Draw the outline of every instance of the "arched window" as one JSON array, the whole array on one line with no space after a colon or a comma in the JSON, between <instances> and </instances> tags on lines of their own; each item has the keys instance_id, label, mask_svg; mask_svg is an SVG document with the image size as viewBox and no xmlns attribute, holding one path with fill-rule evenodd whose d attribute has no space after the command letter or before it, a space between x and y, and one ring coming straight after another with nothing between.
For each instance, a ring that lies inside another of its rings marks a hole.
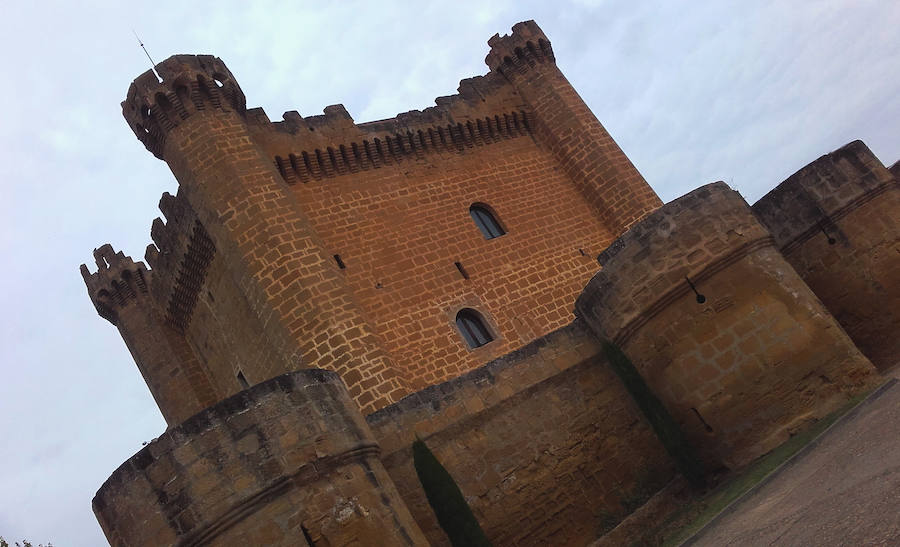
<instances>
[{"instance_id":1,"label":"arched window","mask_svg":"<svg viewBox=\"0 0 900 547\"><path fill-rule=\"evenodd\" d=\"M503 235L506 233L487 206L480 204L473 204L470 208L470 213L476 225L486 239L492 239Z\"/></svg>"},{"instance_id":2,"label":"arched window","mask_svg":"<svg viewBox=\"0 0 900 547\"><path fill-rule=\"evenodd\" d=\"M456 323L457 327L468 346L472 349L480 347L492 341L494 338L484 321L479 313L471 309L464 309L459 311L456 317Z\"/></svg>"}]
</instances>

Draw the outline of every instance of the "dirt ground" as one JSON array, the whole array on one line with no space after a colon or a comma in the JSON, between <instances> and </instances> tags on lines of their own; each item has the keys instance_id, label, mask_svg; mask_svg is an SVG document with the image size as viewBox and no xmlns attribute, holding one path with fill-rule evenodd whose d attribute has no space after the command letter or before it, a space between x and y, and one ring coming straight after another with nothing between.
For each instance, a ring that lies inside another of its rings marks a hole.
<instances>
[{"instance_id":1,"label":"dirt ground","mask_svg":"<svg viewBox=\"0 0 900 547\"><path fill-rule=\"evenodd\" d=\"M799 546L859 546L900 545L900 383L894 383L868 399L754 491L728 509L685 545L702 546L749 546L772 545Z\"/></svg>"}]
</instances>

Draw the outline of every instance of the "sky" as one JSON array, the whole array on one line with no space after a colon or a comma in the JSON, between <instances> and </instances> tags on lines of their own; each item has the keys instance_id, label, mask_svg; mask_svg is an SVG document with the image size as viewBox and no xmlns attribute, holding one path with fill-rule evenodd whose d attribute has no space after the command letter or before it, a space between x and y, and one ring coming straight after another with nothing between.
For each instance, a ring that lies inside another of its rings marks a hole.
<instances>
[{"instance_id":1,"label":"sky","mask_svg":"<svg viewBox=\"0 0 900 547\"><path fill-rule=\"evenodd\" d=\"M487 39L522 20L535 19L552 42L559 67L662 199L667 202L705 183L724 179L751 203L808 162L855 139L863 139L887 166L900 158L900 37L900 3L882 1L669 1L653 3L634 0L394 2L157 1L153 2L7 2L0 23L0 105L0 200L0 373L0 534L10 540L52 541L56 547L104 545L104 538L91 510L92 496L113 470L166 427L116 328L96 315L77 268L104 242L141 260L161 193L178 187L168 168L144 149L122 119L120 105L131 81L150 66L131 31L136 30L157 62L177 53L211 53L223 58L245 93L248 106L262 106L274 121L289 109L313 116L329 104L343 103L358 124L433 105L434 98L455 93L460 79L486 72Z\"/></svg>"}]
</instances>

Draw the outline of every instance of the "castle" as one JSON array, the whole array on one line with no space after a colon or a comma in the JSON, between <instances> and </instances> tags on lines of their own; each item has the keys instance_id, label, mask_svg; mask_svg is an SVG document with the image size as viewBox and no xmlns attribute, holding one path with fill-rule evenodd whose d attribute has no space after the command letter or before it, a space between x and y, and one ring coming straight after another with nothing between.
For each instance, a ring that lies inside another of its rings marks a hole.
<instances>
[{"instance_id":1,"label":"castle","mask_svg":"<svg viewBox=\"0 0 900 547\"><path fill-rule=\"evenodd\" d=\"M422 438L451 473L494 545L583 545L600 537L677 475L674 459L608 361L603 344L616 344L672 417L706 469L740 467L878 382L878 372L895 364L900 346L900 163L888 169L858 140L811 163L751 206L723 182L706 185L664 205L557 68L550 42L532 20L489 40L488 74L460 81L459 94L436 99L436 106L358 125L340 104L308 118L292 111L273 123L261 108L248 108L237 81L222 61L212 56L174 55L134 80L122 105L125 119L146 149L168 164L179 183L178 195L163 194L144 266L105 244L94 251L97 272L80 267L97 312L119 329L169 427L115 471L93 499L94 512L112 545L448 545L413 469L410 445Z\"/></svg>"}]
</instances>

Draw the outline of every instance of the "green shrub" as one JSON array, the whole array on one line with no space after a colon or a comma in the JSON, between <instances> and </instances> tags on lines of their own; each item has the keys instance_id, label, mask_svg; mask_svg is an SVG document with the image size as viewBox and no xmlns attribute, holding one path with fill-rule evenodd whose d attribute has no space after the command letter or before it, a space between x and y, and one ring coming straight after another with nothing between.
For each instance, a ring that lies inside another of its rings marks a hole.
<instances>
[{"instance_id":1,"label":"green shrub","mask_svg":"<svg viewBox=\"0 0 900 547\"><path fill-rule=\"evenodd\" d=\"M603 345L604 352L610 364L649 422L668 453L673 459L680 473L695 487L703 487L705 483L705 473L703 468L677 424L662 403L650 389L635 367L619 347L606 340Z\"/></svg>"},{"instance_id":2,"label":"green shrub","mask_svg":"<svg viewBox=\"0 0 900 547\"><path fill-rule=\"evenodd\" d=\"M426 496L440 524L454 547L490 547L491 545L473 514L459 488L452 477L441 464L423 441L417 439L412 446L415 469Z\"/></svg>"}]
</instances>

